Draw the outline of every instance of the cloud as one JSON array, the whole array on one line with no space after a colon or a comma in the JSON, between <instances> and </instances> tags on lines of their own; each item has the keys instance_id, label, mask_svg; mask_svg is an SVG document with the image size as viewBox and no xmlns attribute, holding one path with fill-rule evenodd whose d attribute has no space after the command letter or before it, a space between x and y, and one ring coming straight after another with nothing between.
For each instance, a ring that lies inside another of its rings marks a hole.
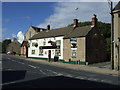
<instances>
[{"instance_id":1,"label":"cloud","mask_svg":"<svg viewBox=\"0 0 120 90\"><path fill-rule=\"evenodd\" d=\"M22 31L19 31L17 34L17 36L18 40L21 44L24 39L24 33L23 35Z\"/></svg>"},{"instance_id":2,"label":"cloud","mask_svg":"<svg viewBox=\"0 0 120 90\"><path fill-rule=\"evenodd\" d=\"M95 14L98 16L98 20L105 22L110 22L110 20L109 7L107 2L71 2L73 3L69 2L66 2L62 3L56 3L54 7L54 14L51 15L47 18L46 18L44 22L38 25L38 27L41 27L46 28L46 27L49 23L51 26L51 28L57 28L67 26L69 24L73 23L73 19L78 18L76 19L80 19L78 20L82 22L85 21L91 21L92 15ZM77 10L75 9L78 8Z\"/></svg>"}]
</instances>

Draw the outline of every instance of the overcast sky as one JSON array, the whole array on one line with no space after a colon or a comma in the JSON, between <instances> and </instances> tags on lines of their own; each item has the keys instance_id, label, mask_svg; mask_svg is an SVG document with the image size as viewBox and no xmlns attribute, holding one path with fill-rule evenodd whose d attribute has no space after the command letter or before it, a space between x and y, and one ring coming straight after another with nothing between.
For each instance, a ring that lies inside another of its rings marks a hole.
<instances>
[{"instance_id":1,"label":"overcast sky","mask_svg":"<svg viewBox=\"0 0 120 90\"><path fill-rule=\"evenodd\" d=\"M17 2L19 3L13 2L6 2L3 0L4 1L2 4L2 16L3 14L2 20L3 28L2 26L3 35L2 33L3 39L8 38L13 39L11 38L15 37L20 41L18 42L22 42L24 38L23 37L24 33L26 32L30 25L37 26L41 28L46 28L47 25L50 24L52 29L55 28L65 27L66 26L73 23L73 19L77 18L80 22L89 21L91 21L93 13L94 14L96 14L99 21L110 23L111 22L109 5L108 6L108 2L71 2L73 0L69 0L70 2L39 2L35 3L36 0L33 2ZM75 1L79 1L77 0L75 0ZM61 1L63 0L59 0ZM115 2L114 4L116 4ZM28 0L29 1L31 0Z\"/></svg>"}]
</instances>

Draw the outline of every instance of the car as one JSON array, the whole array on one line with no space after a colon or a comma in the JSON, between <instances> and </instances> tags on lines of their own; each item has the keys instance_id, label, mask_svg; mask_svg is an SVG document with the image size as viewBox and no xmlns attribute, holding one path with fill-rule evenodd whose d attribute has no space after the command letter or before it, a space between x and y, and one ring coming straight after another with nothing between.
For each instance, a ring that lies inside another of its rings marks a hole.
<instances>
[{"instance_id":1,"label":"car","mask_svg":"<svg viewBox=\"0 0 120 90\"><path fill-rule=\"evenodd\" d=\"M16 55L16 52L12 51L14 52L10 52L10 51L6 53L9 55Z\"/></svg>"}]
</instances>

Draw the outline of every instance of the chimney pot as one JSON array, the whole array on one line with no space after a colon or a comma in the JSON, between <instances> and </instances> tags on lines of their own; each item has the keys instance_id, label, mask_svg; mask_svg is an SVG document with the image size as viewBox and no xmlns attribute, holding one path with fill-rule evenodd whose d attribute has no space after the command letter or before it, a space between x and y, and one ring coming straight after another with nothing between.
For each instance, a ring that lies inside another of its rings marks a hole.
<instances>
[{"instance_id":1,"label":"chimney pot","mask_svg":"<svg viewBox=\"0 0 120 90\"><path fill-rule=\"evenodd\" d=\"M50 30L50 25L47 25L47 30Z\"/></svg>"},{"instance_id":2,"label":"chimney pot","mask_svg":"<svg viewBox=\"0 0 120 90\"><path fill-rule=\"evenodd\" d=\"M97 26L97 17L94 13L93 15L92 20L92 26L95 26L93 27Z\"/></svg>"},{"instance_id":3,"label":"chimney pot","mask_svg":"<svg viewBox=\"0 0 120 90\"><path fill-rule=\"evenodd\" d=\"M74 26L77 27L78 25L78 19L74 19Z\"/></svg>"}]
</instances>

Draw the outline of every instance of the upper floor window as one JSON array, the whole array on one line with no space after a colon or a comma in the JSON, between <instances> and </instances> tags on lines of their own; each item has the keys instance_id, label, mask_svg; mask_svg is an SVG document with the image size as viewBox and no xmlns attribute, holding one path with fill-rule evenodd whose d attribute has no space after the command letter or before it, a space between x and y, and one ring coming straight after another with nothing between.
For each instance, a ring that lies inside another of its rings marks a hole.
<instances>
[{"instance_id":1,"label":"upper floor window","mask_svg":"<svg viewBox=\"0 0 120 90\"><path fill-rule=\"evenodd\" d=\"M57 46L60 46L61 44L61 40L57 40L56 43Z\"/></svg>"}]
</instances>

